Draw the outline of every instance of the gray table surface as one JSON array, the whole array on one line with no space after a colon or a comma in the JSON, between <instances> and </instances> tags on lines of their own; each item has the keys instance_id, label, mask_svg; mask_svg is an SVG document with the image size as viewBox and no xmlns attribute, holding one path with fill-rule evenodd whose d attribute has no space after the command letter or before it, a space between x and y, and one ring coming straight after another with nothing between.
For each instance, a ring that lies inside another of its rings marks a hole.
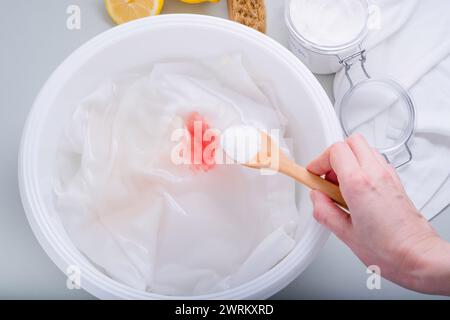
<instances>
[{"instance_id":1,"label":"gray table surface","mask_svg":"<svg viewBox=\"0 0 450 320\"><path fill-rule=\"evenodd\" d=\"M0 147L0 298L49 299L92 299L92 296L83 290L67 290L66 285L66 277L47 256L36 240L27 222L19 195L17 177L17 158L22 128L34 99L45 81L56 67L75 49L89 39L113 26L105 10L102 0L14 0L16 1L0 1ZM380 290L368 290L366 286L367 275L365 266L339 240L332 236L316 259L304 273L283 290L272 298L279 299L421 299L443 298L418 294L400 287L383 279ZM224 17L226 13L226 4L224 0L218 4L187 5L175 0L167 0L163 13L178 12L210 14ZM268 8L268 34L286 46L287 36L282 17L282 0L266 0ZM433 225L445 239L450 240L450 209L447 209L432 221ZM66 27L67 7L73 4L81 8L81 29L69 31ZM329 76L318 76L319 81L330 94L333 78Z\"/></svg>"}]
</instances>

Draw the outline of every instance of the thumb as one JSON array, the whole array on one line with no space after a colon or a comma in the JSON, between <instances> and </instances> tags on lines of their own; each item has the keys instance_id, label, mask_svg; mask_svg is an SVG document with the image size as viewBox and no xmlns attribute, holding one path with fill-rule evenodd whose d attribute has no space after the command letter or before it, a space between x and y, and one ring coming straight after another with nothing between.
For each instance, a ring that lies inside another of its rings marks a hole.
<instances>
[{"instance_id":1,"label":"thumb","mask_svg":"<svg viewBox=\"0 0 450 320\"><path fill-rule=\"evenodd\" d=\"M310 195L313 203L314 209L313 213L314 217L319 223L323 225L341 239L341 240L348 239L350 233L352 229L352 227L350 215L345 212L336 205L329 197L325 195L321 192L316 190L312 190Z\"/></svg>"}]
</instances>

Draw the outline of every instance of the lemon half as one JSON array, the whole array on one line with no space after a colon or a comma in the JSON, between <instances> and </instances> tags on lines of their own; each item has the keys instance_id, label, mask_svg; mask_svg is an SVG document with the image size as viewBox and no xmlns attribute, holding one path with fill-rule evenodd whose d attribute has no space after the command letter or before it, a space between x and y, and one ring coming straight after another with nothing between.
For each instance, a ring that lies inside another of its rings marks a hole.
<instances>
[{"instance_id":1,"label":"lemon half","mask_svg":"<svg viewBox=\"0 0 450 320\"><path fill-rule=\"evenodd\" d=\"M137 19L159 14L161 11L165 0L105 0L106 9L111 17L117 24L121 24Z\"/></svg>"}]
</instances>

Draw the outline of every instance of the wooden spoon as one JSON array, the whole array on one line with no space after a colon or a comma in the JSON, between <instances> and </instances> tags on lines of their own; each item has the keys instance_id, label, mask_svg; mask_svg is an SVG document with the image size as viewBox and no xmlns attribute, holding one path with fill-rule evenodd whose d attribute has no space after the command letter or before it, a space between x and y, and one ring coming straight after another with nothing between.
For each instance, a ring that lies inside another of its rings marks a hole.
<instances>
[{"instance_id":1,"label":"wooden spoon","mask_svg":"<svg viewBox=\"0 0 450 320\"><path fill-rule=\"evenodd\" d=\"M261 132L261 145L260 150L256 156L250 162L242 164L245 166L257 169L271 169L282 173L293 178L300 183L314 190L318 190L324 193L340 206L348 211L348 207L342 195L338 186L327 180L310 172L305 168L299 165L289 158L280 149L267 134Z\"/></svg>"}]
</instances>

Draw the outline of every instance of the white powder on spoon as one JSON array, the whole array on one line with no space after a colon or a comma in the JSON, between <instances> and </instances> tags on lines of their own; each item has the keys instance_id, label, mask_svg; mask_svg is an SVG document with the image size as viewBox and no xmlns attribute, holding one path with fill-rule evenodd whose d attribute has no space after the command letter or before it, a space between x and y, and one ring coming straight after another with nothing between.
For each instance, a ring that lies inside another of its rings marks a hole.
<instances>
[{"instance_id":1,"label":"white powder on spoon","mask_svg":"<svg viewBox=\"0 0 450 320\"><path fill-rule=\"evenodd\" d=\"M248 163L253 160L261 149L261 132L257 129L250 126L241 125L237 126L233 126L226 129L221 136L221 144L222 148L228 157L240 164Z\"/></svg>"}]
</instances>

